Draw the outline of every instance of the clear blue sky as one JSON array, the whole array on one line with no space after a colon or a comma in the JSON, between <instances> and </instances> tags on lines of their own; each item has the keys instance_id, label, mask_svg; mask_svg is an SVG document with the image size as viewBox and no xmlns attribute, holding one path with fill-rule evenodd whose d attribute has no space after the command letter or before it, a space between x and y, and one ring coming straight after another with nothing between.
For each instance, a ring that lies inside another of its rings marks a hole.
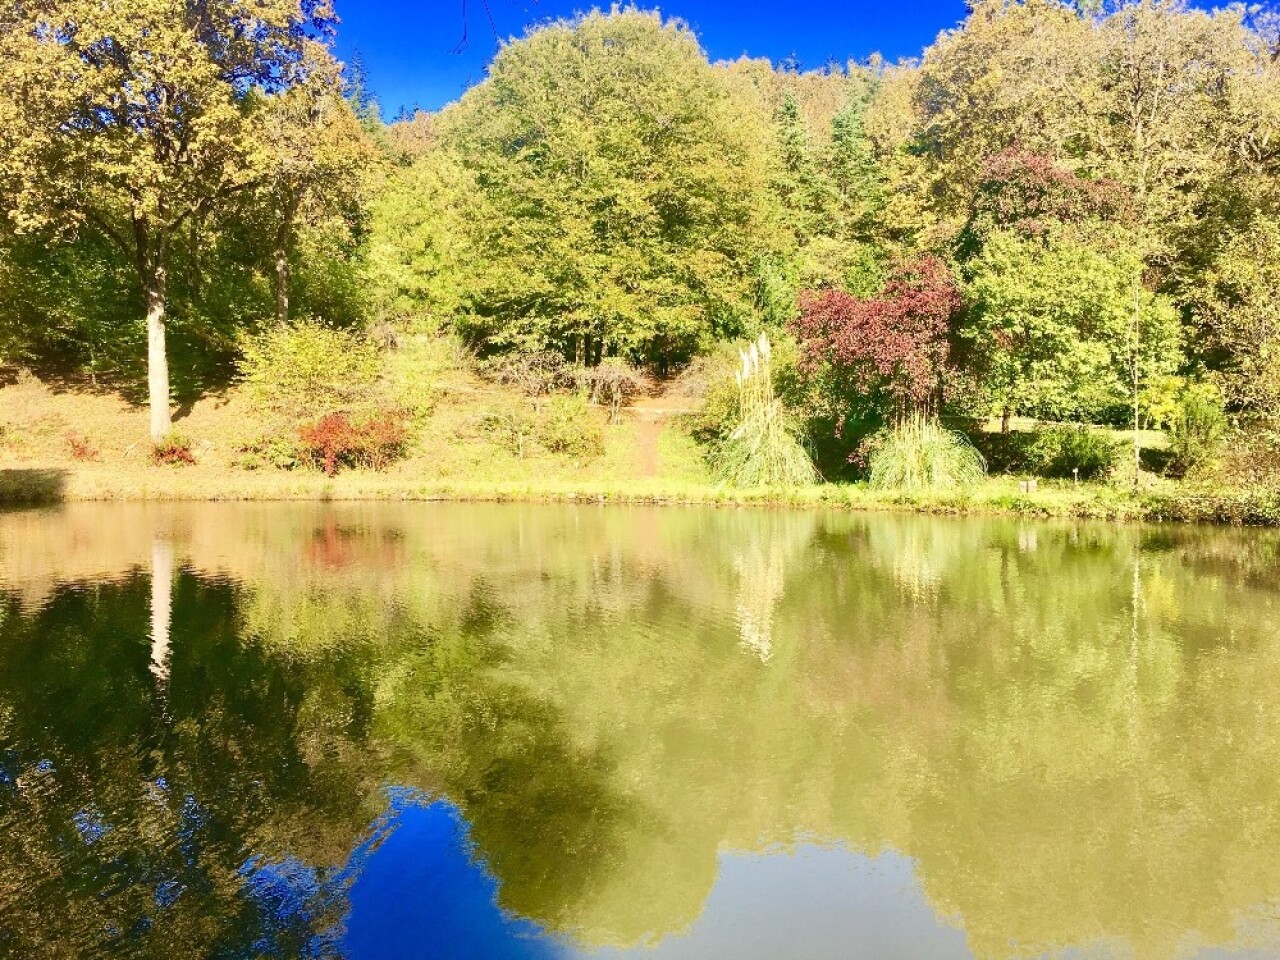
<instances>
[{"instance_id":1,"label":"clear blue sky","mask_svg":"<svg viewBox=\"0 0 1280 960\"><path fill-rule=\"evenodd\" d=\"M794 53L806 69L820 66L833 58L841 63L879 52L890 60L917 55L942 30L956 25L965 15L964 0L683 0L671 0L664 4L646 4L692 24L712 60L733 59L744 53L777 61ZM363 57L371 88L389 117L403 106L435 109L457 98L468 86L482 80L496 45L483 0L336 0L339 15L338 54L347 61L357 49ZM589 0L487 0L498 38L520 37L527 25L592 8ZM465 33L468 41L460 52L454 53Z\"/></svg>"}]
</instances>

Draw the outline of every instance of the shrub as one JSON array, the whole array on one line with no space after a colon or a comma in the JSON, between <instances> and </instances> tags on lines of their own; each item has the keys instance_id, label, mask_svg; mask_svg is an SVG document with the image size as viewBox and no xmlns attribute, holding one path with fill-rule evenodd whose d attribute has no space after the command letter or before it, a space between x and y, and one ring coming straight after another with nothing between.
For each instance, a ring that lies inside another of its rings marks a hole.
<instances>
[{"instance_id":1,"label":"shrub","mask_svg":"<svg viewBox=\"0 0 1280 960\"><path fill-rule=\"evenodd\" d=\"M869 469L869 485L875 489L911 492L952 489L980 482L986 475L986 465L982 456L963 434L945 428L935 420L915 415L874 435L862 447Z\"/></svg>"},{"instance_id":2,"label":"shrub","mask_svg":"<svg viewBox=\"0 0 1280 960\"><path fill-rule=\"evenodd\" d=\"M404 410L413 419L423 421L435 411L441 393L454 389L470 387L473 358L456 335L401 334L394 339L394 345L385 356L385 371L392 391L391 399L396 407Z\"/></svg>"},{"instance_id":3,"label":"shrub","mask_svg":"<svg viewBox=\"0 0 1280 960\"><path fill-rule=\"evenodd\" d=\"M480 420L480 430L491 440L512 454L522 459L534 444L538 434L538 422L533 412L521 406L512 406L502 410L485 414Z\"/></svg>"},{"instance_id":4,"label":"shrub","mask_svg":"<svg viewBox=\"0 0 1280 960\"><path fill-rule=\"evenodd\" d=\"M772 374L772 348L767 336L763 336L741 355L742 369L737 373L739 424L712 450L712 469L722 482L734 486L796 486L816 482L820 478L808 452L798 439L782 402L775 395Z\"/></svg>"},{"instance_id":5,"label":"shrub","mask_svg":"<svg viewBox=\"0 0 1280 960\"><path fill-rule=\"evenodd\" d=\"M376 347L359 335L329 327L316 320L304 320L290 326L275 326L243 341L239 368L256 401L274 414L296 422L314 415L317 410L352 409L369 406L376 401L381 359Z\"/></svg>"},{"instance_id":6,"label":"shrub","mask_svg":"<svg viewBox=\"0 0 1280 960\"><path fill-rule=\"evenodd\" d=\"M549 452L567 455L582 459L598 456L604 452L604 430L595 412L589 406L584 395L557 395L550 399L540 413L537 426L537 440Z\"/></svg>"},{"instance_id":7,"label":"shrub","mask_svg":"<svg viewBox=\"0 0 1280 960\"><path fill-rule=\"evenodd\" d=\"M1092 430L1085 426L1072 427L1054 427L1037 432L1026 448L1026 470L1042 477L1074 477L1076 469L1080 479L1096 479L1106 476L1115 468L1126 446L1124 442L1100 431Z\"/></svg>"},{"instance_id":8,"label":"shrub","mask_svg":"<svg viewBox=\"0 0 1280 960\"><path fill-rule=\"evenodd\" d=\"M246 471L267 468L286 470L294 469L302 465L297 439L286 436L275 436L267 435L247 444L242 444L238 449L240 455L235 464Z\"/></svg>"},{"instance_id":9,"label":"shrub","mask_svg":"<svg viewBox=\"0 0 1280 960\"><path fill-rule=\"evenodd\" d=\"M1221 486L1244 488L1258 487L1271 488L1280 487L1280 424L1263 419L1241 425L1240 429L1225 434L1217 456L1198 465L1189 475L1189 479L1208 482Z\"/></svg>"},{"instance_id":10,"label":"shrub","mask_svg":"<svg viewBox=\"0 0 1280 960\"><path fill-rule=\"evenodd\" d=\"M1179 476L1210 467L1218 454L1227 428L1227 422L1219 393L1211 388L1192 384L1184 389L1178 398L1177 406L1170 423L1170 434L1172 451L1171 472Z\"/></svg>"},{"instance_id":11,"label":"shrub","mask_svg":"<svg viewBox=\"0 0 1280 960\"><path fill-rule=\"evenodd\" d=\"M575 378L580 387L588 391L591 400L608 408L609 423L617 423L621 408L653 387L650 378L641 370L617 358L606 358L598 366L578 368Z\"/></svg>"},{"instance_id":12,"label":"shrub","mask_svg":"<svg viewBox=\"0 0 1280 960\"><path fill-rule=\"evenodd\" d=\"M150 453L150 459L153 465L162 466L186 466L195 465L196 459L192 449L191 441L187 438L177 434L171 434L167 438L153 443Z\"/></svg>"},{"instance_id":13,"label":"shrub","mask_svg":"<svg viewBox=\"0 0 1280 960\"><path fill-rule=\"evenodd\" d=\"M544 396L574 384L574 372L572 367L560 354L549 351L537 352L519 352L503 354L489 359L481 365L481 374L494 383L515 387L527 395L533 397Z\"/></svg>"},{"instance_id":14,"label":"shrub","mask_svg":"<svg viewBox=\"0 0 1280 960\"><path fill-rule=\"evenodd\" d=\"M69 452L72 459L81 462L98 462L101 458L100 451L93 445L87 435L77 433L69 430L65 437Z\"/></svg>"},{"instance_id":15,"label":"shrub","mask_svg":"<svg viewBox=\"0 0 1280 960\"><path fill-rule=\"evenodd\" d=\"M397 413L383 412L357 422L344 413L330 414L299 430L299 457L302 462L320 468L329 476L334 476L343 468L364 468L380 470L406 455L408 442L408 431L402 416Z\"/></svg>"},{"instance_id":16,"label":"shrub","mask_svg":"<svg viewBox=\"0 0 1280 960\"><path fill-rule=\"evenodd\" d=\"M596 411L591 408L583 395L558 395L550 398L539 410L519 404L486 414L480 420L480 429L488 438L522 460L535 446L554 454L561 454L583 459L600 455L604 450L604 428Z\"/></svg>"}]
</instances>

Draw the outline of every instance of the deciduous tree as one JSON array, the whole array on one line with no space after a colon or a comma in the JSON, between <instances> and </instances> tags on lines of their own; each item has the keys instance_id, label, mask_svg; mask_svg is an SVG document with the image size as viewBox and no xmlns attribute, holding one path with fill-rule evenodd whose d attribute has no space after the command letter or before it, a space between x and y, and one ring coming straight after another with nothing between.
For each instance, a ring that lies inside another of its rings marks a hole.
<instances>
[{"instance_id":1,"label":"deciduous tree","mask_svg":"<svg viewBox=\"0 0 1280 960\"><path fill-rule=\"evenodd\" d=\"M306 72L308 38L324 37L334 18L325 0L216 0L195 4L174 0L54 0L48 3L10 5L0 22L0 204L16 230L72 236L85 229L110 238L131 259L145 304L152 437L159 439L170 431L166 314L172 249L183 231L198 231L203 221L260 180L268 155L259 135L264 98L291 86Z\"/></svg>"}]
</instances>

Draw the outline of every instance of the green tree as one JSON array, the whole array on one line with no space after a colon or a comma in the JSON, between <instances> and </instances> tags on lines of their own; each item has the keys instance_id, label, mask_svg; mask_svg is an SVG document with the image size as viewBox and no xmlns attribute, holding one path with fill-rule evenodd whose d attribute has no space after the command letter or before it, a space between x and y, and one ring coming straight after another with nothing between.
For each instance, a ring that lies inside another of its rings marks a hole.
<instances>
[{"instance_id":1,"label":"green tree","mask_svg":"<svg viewBox=\"0 0 1280 960\"><path fill-rule=\"evenodd\" d=\"M1142 384L1175 371L1181 359L1178 315L1167 300L1137 286L1143 265L1134 251L1104 250L1061 227L1044 242L1005 229L992 235L966 269L967 316L961 334L967 345L970 364L983 381L995 409L1003 413L1007 430L1008 416L1017 413L1055 419L1098 418L1132 403L1135 294L1137 290L1139 380Z\"/></svg>"},{"instance_id":2,"label":"green tree","mask_svg":"<svg viewBox=\"0 0 1280 960\"><path fill-rule=\"evenodd\" d=\"M336 212L351 218L357 218L363 204L366 183L377 169L379 156L351 101L342 96L337 66L324 46L308 41L306 48L306 66L300 82L270 98L263 120L266 141L270 150L261 190L274 219L271 248L277 322L284 323L289 320L291 265L300 217L314 222Z\"/></svg>"},{"instance_id":3,"label":"green tree","mask_svg":"<svg viewBox=\"0 0 1280 960\"><path fill-rule=\"evenodd\" d=\"M629 8L545 26L499 52L487 80L439 118L440 141L476 176L477 196L463 201L474 252L462 279L470 296L461 324L473 337L494 346L553 347L591 363L614 353L652 360L690 354L720 333L738 330L751 308L750 254L765 177L763 161L739 126L727 88L685 25Z\"/></svg>"},{"instance_id":4,"label":"green tree","mask_svg":"<svg viewBox=\"0 0 1280 960\"><path fill-rule=\"evenodd\" d=\"M323 36L333 21L330 6L319 0L222 0L198 4L153 0L105 4L81 0L59 0L50 4L10 6L0 17L0 59L7 65L0 82L0 202L15 230L72 236L86 229L108 237L132 263L145 305L152 437L166 436L171 420L166 324L170 270L175 246L260 179L268 155L258 135L264 98L296 81L310 37Z\"/></svg>"}]
</instances>

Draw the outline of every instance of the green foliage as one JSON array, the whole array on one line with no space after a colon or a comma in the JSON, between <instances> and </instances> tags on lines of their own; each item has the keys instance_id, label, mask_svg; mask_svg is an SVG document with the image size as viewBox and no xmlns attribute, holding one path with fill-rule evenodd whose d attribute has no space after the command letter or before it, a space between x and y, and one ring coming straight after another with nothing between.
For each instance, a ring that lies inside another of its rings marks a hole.
<instances>
[{"instance_id":1,"label":"green foliage","mask_svg":"<svg viewBox=\"0 0 1280 960\"><path fill-rule=\"evenodd\" d=\"M735 487L796 486L813 483L820 479L809 454L797 437L795 426L783 403L775 394L772 366L772 347L767 337L762 335L759 341L741 353L742 368L737 372L738 400L738 424L712 448L712 464L714 473L721 482Z\"/></svg>"},{"instance_id":2,"label":"green foliage","mask_svg":"<svg viewBox=\"0 0 1280 960\"><path fill-rule=\"evenodd\" d=\"M1188 481L1210 484L1213 489L1231 488L1240 489L1267 488L1280 491L1280 424L1273 420L1255 420L1242 424L1239 428L1225 433L1221 441L1209 456L1204 457L1188 474Z\"/></svg>"},{"instance_id":3,"label":"green foliage","mask_svg":"<svg viewBox=\"0 0 1280 960\"><path fill-rule=\"evenodd\" d=\"M979 483L986 477L986 465L981 455L963 434L946 429L934 419L918 416L913 416L876 434L864 444L863 452L868 464L868 483L874 489L913 492L955 489Z\"/></svg>"},{"instance_id":4,"label":"green foliage","mask_svg":"<svg viewBox=\"0 0 1280 960\"><path fill-rule=\"evenodd\" d=\"M589 405L582 393L561 393L549 397L534 405L513 405L487 413L481 418L480 428L488 438L513 455L522 459L538 450L582 460L594 458L604 453L604 427L600 413Z\"/></svg>"},{"instance_id":5,"label":"green foliage","mask_svg":"<svg viewBox=\"0 0 1280 960\"><path fill-rule=\"evenodd\" d=\"M1140 383L1172 372L1181 361L1179 321L1169 302L1144 290L1134 290L1141 264L1132 251L1102 248L1064 230L1055 232L1046 243L1000 230L989 238L978 255L966 265L968 311L961 331L970 364L979 372L994 409L1049 419L1095 419L1111 408L1131 405L1135 306L1138 315L1137 352Z\"/></svg>"},{"instance_id":6,"label":"green foliage","mask_svg":"<svg viewBox=\"0 0 1280 960\"><path fill-rule=\"evenodd\" d=\"M1116 467L1128 445L1104 432L1081 426L1077 427L1057 427L1036 431L1026 449L1025 470L1039 476L1067 478L1076 476L1077 469L1079 478L1090 480L1105 477Z\"/></svg>"},{"instance_id":7,"label":"green foliage","mask_svg":"<svg viewBox=\"0 0 1280 960\"><path fill-rule=\"evenodd\" d=\"M1170 424L1170 438L1173 457L1170 467L1179 476L1210 468L1221 452L1221 445L1227 431L1228 423L1223 407L1220 392L1211 386L1203 384L1188 384L1179 396L1179 406Z\"/></svg>"},{"instance_id":8,"label":"green foliage","mask_svg":"<svg viewBox=\"0 0 1280 960\"><path fill-rule=\"evenodd\" d=\"M270 434L240 445L237 450L239 455L234 464L241 469L252 471L263 469L292 470L302 466L303 462L297 437L293 435Z\"/></svg>"},{"instance_id":9,"label":"green foliage","mask_svg":"<svg viewBox=\"0 0 1280 960\"><path fill-rule=\"evenodd\" d=\"M553 396L543 405L538 417L537 440L549 452L568 456L579 459L586 459L598 456L604 452L604 429L597 411L590 407L585 396L579 393Z\"/></svg>"},{"instance_id":10,"label":"green foliage","mask_svg":"<svg viewBox=\"0 0 1280 960\"><path fill-rule=\"evenodd\" d=\"M481 432L497 445L511 454L522 459L534 448L539 433L537 416L535 411L522 405L512 405L501 409L485 413L481 418L479 424Z\"/></svg>"},{"instance_id":11,"label":"green foliage","mask_svg":"<svg viewBox=\"0 0 1280 960\"><path fill-rule=\"evenodd\" d=\"M240 372L256 401L265 409L286 420L299 421L322 411L334 412L364 408L375 400L382 367L378 351L367 339L351 332L335 329L315 320L305 320L289 326L272 326L260 333L243 338Z\"/></svg>"},{"instance_id":12,"label":"green foliage","mask_svg":"<svg viewBox=\"0 0 1280 960\"><path fill-rule=\"evenodd\" d=\"M467 256L449 282L467 293L458 323L469 337L496 345L555 350L591 363L606 355L679 359L707 346L718 331L740 326L751 306L751 239L757 232L757 203L765 188L763 161L742 128L721 76L710 65L692 33L680 23L628 8L551 24L500 50L486 80L439 117L440 147L469 171L474 184L445 222L417 233L431 249L410 281L436 288L449 239L460 223Z\"/></svg>"}]
</instances>

